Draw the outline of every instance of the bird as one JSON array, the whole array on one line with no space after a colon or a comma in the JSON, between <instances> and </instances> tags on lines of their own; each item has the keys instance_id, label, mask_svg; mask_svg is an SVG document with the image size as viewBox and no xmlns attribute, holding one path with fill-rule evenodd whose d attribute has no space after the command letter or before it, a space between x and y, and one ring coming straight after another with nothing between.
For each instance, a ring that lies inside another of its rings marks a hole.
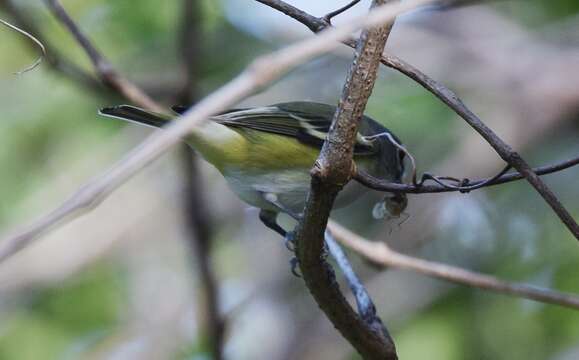
<instances>
[{"instance_id":1,"label":"bird","mask_svg":"<svg viewBox=\"0 0 579 360\"><path fill-rule=\"evenodd\" d=\"M330 128L337 106L307 101L293 101L258 107L232 109L213 116L195 128L183 140L221 173L234 193L244 202L259 209L259 218L263 224L284 237L289 233L277 223L279 213L285 213L299 221L310 187L310 170L315 162ZM365 114L361 119L354 147L353 159L357 168L380 180L399 183L403 180L405 151L400 140L386 128ZM128 105L120 105L101 109L99 114L160 129L188 110L183 106L174 106L172 115L156 113ZM335 201L334 208L345 207L370 189L352 180L342 190ZM407 201L405 194L387 194L381 206L392 216L397 216L406 209Z\"/></svg>"}]
</instances>

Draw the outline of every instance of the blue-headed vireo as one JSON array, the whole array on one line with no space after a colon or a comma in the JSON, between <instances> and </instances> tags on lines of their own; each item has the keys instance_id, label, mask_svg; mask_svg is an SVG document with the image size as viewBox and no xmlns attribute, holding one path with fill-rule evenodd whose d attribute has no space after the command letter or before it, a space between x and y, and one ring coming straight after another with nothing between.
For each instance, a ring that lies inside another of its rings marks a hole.
<instances>
[{"instance_id":1,"label":"blue-headed vireo","mask_svg":"<svg viewBox=\"0 0 579 360\"><path fill-rule=\"evenodd\" d=\"M270 106L231 110L212 117L193 130L185 141L221 172L235 193L245 202L260 209L260 218L265 225L284 236L286 232L275 222L280 211L295 217L302 212L310 185L310 172L328 132L336 107L319 103L301 101L275 104ZM400 141L384 127L368 116L363 116L354 149L354 160L357 167L377 178L393 182L401 182L404 171L404 153L401 149ZM176 117L154 113L131 106L122 105L103 109L99 112L104 115L154 127L162 127ZM406 207L406 197L402 194L389 194L380 205L381 210L392 216L398 216ZM346 206L368 189L352 180L339 194L334 207ZM187 108L173 107L177 114L183 113Z\"/></svg>"}]
</instances>

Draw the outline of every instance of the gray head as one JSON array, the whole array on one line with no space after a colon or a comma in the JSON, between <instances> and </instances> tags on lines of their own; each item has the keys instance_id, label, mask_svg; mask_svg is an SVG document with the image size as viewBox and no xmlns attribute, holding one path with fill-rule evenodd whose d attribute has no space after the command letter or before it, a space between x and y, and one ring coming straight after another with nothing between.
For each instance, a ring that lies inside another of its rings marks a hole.
<instances>
[{"instance_id":1,"label":"gray head","mask_svg":"<svg viewBox=\"0 0 579 360\"><path fill-rule=\"evenodd\" d=\"M364 138L372 144L372 147L379 158L375 167L367 169L370 174L378 178L394 182L401 182L405 168L404 164L405 152L401 150L402 144L400 140L386 128L368 116L364 116L359 128L359 132Z\"/></svg>"}]
</instances>

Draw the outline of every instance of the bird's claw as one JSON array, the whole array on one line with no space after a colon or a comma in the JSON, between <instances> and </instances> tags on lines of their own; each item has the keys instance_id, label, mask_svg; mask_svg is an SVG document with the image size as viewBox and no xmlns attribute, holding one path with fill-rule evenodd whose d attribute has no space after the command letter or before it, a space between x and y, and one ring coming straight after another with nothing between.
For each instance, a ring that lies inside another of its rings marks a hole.
<instances>
[{"instance_id":1,"label":"bird's claw","mask_svg":"<svg viewBox=\"0 0 579 360\"><path fill-rule=\"evenodd\" d=\"M285 236L284 239L284 244L287 249L292 252L295 253L297 247L296 246L295 233L292 231L288 231Z\"/></svg>"},{"instance_id":2,"label":"bird's claw","mask_svg":"<svg viewBox=\"0 0 579 360\"><path fill-rule=\"evenodd\" d=\"M301 275L298 270L299 268L299 259L298 261L297 257L292 257L289 262L290 263L291 273L296 277L301 278Z\"/></svg>"},{"instance_id":3,"label":"bird's claw","mask_svg":"<svg viewBox=\"0 0 579 360\"><path fill-rule=\"evenodd\" d=\"M324 241L321 253L321 257L324 261L328 256L329 252L328 244Z\"/></svg>"}]
</instances>

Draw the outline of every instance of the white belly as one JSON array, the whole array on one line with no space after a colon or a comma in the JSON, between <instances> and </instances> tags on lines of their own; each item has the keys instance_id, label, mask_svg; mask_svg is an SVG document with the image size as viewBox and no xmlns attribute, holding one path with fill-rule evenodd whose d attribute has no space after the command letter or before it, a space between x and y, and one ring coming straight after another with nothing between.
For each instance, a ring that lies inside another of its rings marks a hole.
<instances>
[{"instance_id":1,"label":"white belly","mask_svg":"<svg viewBox=\"0 0 579 360\"><path fill-rule=\"evenodd\" d=\"M290 170L284 170L278 171L274 174L270 173L254 173L249 174L245 173L242 177L240 170L225 169L223 174L232 189L242 200L250 205L263 209L279 212L281 210L264 198L270 196L275 197L276 201L285 208L296 214L300 214L303 210L306 198L310 188L310 179L309 168L302 171ZM334 208L345 206L355 200L365 192L367 188L352 180L340 193L335 203Z\"/></svg>"}]
</instances>

